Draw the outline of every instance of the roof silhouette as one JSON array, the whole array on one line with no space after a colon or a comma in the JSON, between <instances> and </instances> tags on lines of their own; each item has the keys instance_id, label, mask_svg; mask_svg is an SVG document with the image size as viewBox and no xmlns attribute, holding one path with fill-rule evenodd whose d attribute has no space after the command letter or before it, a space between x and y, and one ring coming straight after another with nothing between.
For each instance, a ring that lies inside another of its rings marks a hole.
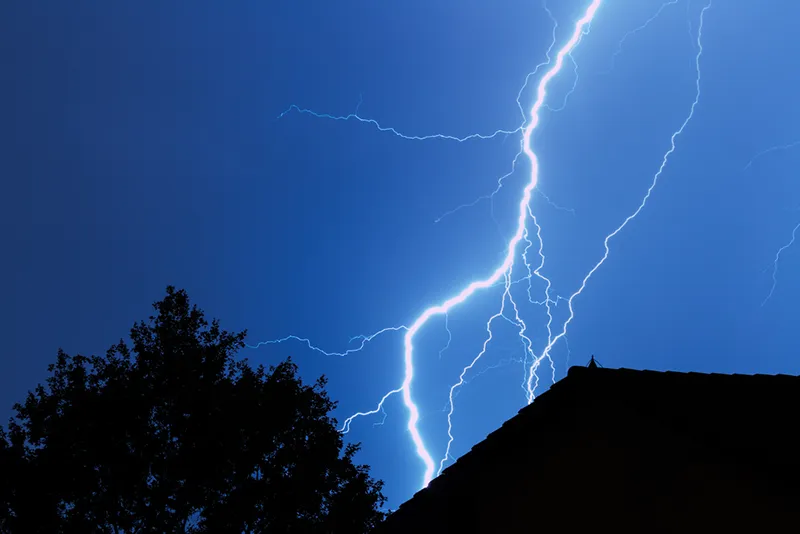
<instances>
[{"instance_id":1,"label":"roof silhouette","mask_svg":"<svg viewBox=\"0 0 800 534\"><path fill-rule=\"evenodd\" d=\"M478 491L502 471L513 471L519 461L559 448L552 443L576 443L581 428L592 427L616 436L624 435L626 442L645 450L656 450L639 434L652 438L666 432L675 438L662 454L666 458L671 450L692 460L706 458L717 464L724 462L768 482L773 493L798 494L800 434L795 427L800 407L800 377L785 375L731 375L610 369L597 366L593 356L587 367L572 367L565 377L480 442L389 516L383 532L394 532L412 525L415 517L428 516L442 503L468 492L471 485ZM529 472L532 485L537 483L534 470Z\"/></svg>"}]
</instances>

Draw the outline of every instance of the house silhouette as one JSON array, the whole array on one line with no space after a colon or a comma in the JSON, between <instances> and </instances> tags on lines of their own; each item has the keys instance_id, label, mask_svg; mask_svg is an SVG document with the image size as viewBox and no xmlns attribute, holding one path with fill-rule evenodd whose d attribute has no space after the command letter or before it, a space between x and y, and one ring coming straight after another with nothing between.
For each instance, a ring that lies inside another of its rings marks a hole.
<instances>
[{"instance_id":1,"label":"house silhouette","mask_svg":"<svg viewBox=\"0 0 800 534\"><path fill-rule=\"evenodd\" d=\"M377 532L381 534L571 532L800 532L800 431L800 377L781 375L731 375L645 371L599 368L593 360L588 367L572 367L564 378L469 451L391 515Z\"/></svg>"}]
</instances>

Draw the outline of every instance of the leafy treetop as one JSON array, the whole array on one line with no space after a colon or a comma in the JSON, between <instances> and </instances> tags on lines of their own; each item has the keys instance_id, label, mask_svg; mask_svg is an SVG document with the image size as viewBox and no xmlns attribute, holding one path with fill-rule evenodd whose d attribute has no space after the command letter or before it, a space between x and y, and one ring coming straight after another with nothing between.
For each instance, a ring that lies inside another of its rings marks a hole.
<instances>
[{"instance_id":1,"label":"leafy treetop","mask_svg":"<svg viewBox=\"0 0 800 534\"><path fill-rule=\"evenodd\" d=\"M156 312L147 322L136 323L130 333L130 345L121 340L102 357L70 356L60 350L46 382L13 407L17 415L9 421L8 431L0 431L0 532L197 533L209 532L366 533L383 520L382 482L370 478L369 468L353 461L359 445L345 444L329 414L336 404L326 394L324 376L311 385L303 384L291 359L268 369L234 357L244 345L245 332L228 333L214 319L210 324L184 291L168 286L166 297L153 305Z\"/></svg>"}]
</instances>

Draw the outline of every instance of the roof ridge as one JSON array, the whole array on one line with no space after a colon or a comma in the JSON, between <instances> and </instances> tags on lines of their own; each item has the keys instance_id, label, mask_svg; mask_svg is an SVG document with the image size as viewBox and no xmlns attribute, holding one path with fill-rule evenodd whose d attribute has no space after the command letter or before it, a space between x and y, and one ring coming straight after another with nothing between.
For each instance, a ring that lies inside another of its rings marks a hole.
<instances>
[{"instance_id":1,"label":"roof ridge","mask_svg":"<svg viewBox=\"0 0 800 534\"><path fill-rule=\"evenodd\" d=\"M768 374L706 373L691 371L655 370L641 369L571 366L565 377L554 383L531 403L523 407L447 467L424 488L415 493L413 497L399 506L398 511L407 510L421 500L425 500L442 491L451 483L458 484L458 477L469 473L469 468L483 457L484 451L500 446L516 432L530 425L535 426L540 416L549 414L554 402L564 399L568 392L578 391L578 399L581 391L610 389L612 396L625 392L615 387L605 388L604 385L613 386L616 380L631 381L634 393L651 390L650 380L656 379L654 399L663 386L662 380L682 380L684 387L686 379L692 382L691 391L707 389L709 380L719 387L721 381L726 384L722 389L728 397L732 389L754 386L760 396L766 391L780 395L788 391L775 385L792 386L790 391L800 393L800 376L784 374ZM568 401L564 405L569 410L575 404ZM752 399L740 399L749 404ZM765 379L771 381L769 385L764 384ZM751 396L752 390L744 395ZM713 392L714 385L708 390ZM743 379L749 384L742 384Z\"/></svg>"}]
</instances>

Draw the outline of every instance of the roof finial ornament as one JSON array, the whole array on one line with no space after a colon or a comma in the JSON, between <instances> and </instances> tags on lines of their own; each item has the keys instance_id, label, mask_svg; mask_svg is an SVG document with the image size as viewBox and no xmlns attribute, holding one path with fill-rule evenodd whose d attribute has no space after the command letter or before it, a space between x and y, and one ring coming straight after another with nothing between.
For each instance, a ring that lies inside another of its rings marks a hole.
<instances>
[{"instance_id":1,"label":"roof finial ornament","mask_svg":"<svg viewBox=\"0 0 800 534\"><path fill-rule=\"evenodd\" d=\"M587 367L591 369L595 369L598 368L599 365L595 359L594 354L593 356L592 354L591 359Z\"/></svg>"}]
</instances>

